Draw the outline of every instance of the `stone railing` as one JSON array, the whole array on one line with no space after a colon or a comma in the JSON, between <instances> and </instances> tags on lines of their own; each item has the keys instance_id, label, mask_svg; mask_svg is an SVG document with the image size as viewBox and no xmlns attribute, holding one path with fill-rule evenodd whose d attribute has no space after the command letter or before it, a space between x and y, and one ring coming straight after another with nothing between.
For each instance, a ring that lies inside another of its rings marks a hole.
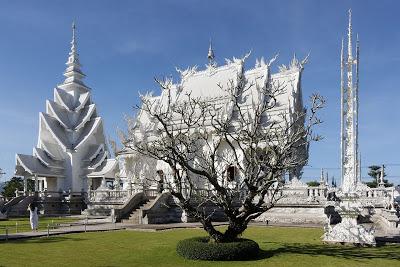
<instances>
[{"instance_id":1,"label":"stone railing","mask_svg":"<svg viewBox=\"0 0 400 267\"><path fill-rule=\"evenodd\" d=\"M377 187L379 188L370 188L369 190L365 191L363 191L361 196L364 197L369 198L386 197L389 195L391 195L390 189L382 188L381 188Z\"/></svg>"},{"instance_id":2,"label":"stone railing","mask_svg":"<svg viewBox=\"0 0 400 267\"><path fill-rule=\"evenodd\" d=\"M23 196L34 196L35 194L35 192L31 191L26 191L28 192L22 191L17 191L16 189L15 194L16 197Z\"/></svg>"},{"instance_id":3,"label":"stone railing","mask_svg":"<svg viewBox=\"0 0 400 267\"><path fill-rule=\"evenodd\" d=\"M327 188L315 187L307 187L307 195L313 197L327 197L327 192L328 192Z\"/></svg>"},{"instance_id":4,"label":"stone railing","mask_svg":"<svg viewBox=\"0 0 400 267\"><path fill-rule=\"evenodd\" d=\"M80 192L64 191L49 191L45 190L41 191L26 191L28 192L22 191L17 191L16 189L15 194L17 196L29 196L48 197L65 197L78 196L82 196L86 193L79 191Z\"/></svg>"},{"instance_id":5,"label":"stone railing","mask_svg":"<svg viewBox=\"0 0 400 267\"><path fill-rule=\"evenodd\" d=\"M158 195L159 194L157 189L145 189L144 191L143 189L145 197L150 198L148 199L153 199L157 197Z\"/></svg>"},{"instance_id":6,"label":"stone railing","mask_svg":"<svg viewBox=\"0 0 400 267\"><path fill-rule=\"evenodd\" d=\"M107 190L97 190L89 191L88 194L88 198L90 202L118 202L123 203L129 198L130 194L129 190L109 190L105 189Z\"/></svg>"}]
</instances>

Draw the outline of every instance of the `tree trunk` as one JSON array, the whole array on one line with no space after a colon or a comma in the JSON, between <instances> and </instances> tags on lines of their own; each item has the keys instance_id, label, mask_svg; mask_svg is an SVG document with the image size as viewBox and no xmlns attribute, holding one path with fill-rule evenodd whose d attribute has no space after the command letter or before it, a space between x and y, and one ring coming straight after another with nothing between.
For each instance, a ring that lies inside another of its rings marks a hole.
<instances>
[{"instance_id":1,"label":"tree trunk","mask_svg":"<svg viewBox=\"0 0 400 267\"><path fill-rule=\"evenodd\" d=\"M217 230L215 228L212 224L211 220L209 219L201 219L201 222L203 226L203 228L215 242L224 242L224 234Z\"/></svg>"},{"instance_id":2,"label":"tree trunk","mask_svg":"<svg viewBox=\"0 0 400 267\"><path fill-rule=\"evenodd\" d=\"M247 228L247 224L244 220L240 219L236 219L234 220L229 220L229 222L228 229L225 231L224 236L224 242L231 242L237 239L239 235L241 235Z\"/></svg>"},{"instance_id":3,"label":"tree trunk","mask_svg":"<svg viewBox=\"0 0 400 267\"><path fill-rule=\"evenodd\" d=\"M201 220L202 226L203 224L203 229L208 233L211 239L215 242L220 243L227 242L231 242L235 241L238 237L240 235L247 229L247 224L244 220L238 219L240 220L231 220L230 218L229 222L228 229L223 233L215 229L216 228L212 225L211 220L207 219L203 220Z\"/></svg>"}]
</instances>

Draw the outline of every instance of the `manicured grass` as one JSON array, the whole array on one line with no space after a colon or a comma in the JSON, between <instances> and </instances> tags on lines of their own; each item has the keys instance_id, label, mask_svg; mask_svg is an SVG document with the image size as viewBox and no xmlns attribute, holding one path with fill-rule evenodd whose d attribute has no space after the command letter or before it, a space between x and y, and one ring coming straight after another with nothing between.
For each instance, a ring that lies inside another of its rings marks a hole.
<instances>
[{"instance_id":1,"label":"manicured grass","mask_svg":"<svg viewBox=\"0 0 400 267\"><path fill-rule=\"evenodd\" d=\"M16 229L19 232L24 232L31 231L31 229L29 219L29 218L24 217L26 218L11 218L7 220L1 221L0 222L0 235L4 234L6 226L8 227L9 234L10 233L16 233ZM57 227L57 224L62 223L67 223L72 222L77 220L76 218L60 217L39 217L39 222L38 226L39 230L43 230L47 229L47 225L49 224L51 228ZM1 267L1 263L0 261L0 265Z\"/></svg>"},{"instance_id":2,"label":"manicured grass","mask_svg":"<svg viewBox=\"0 0 400 267\"><path fill-rule=\"evenodd\" d=\"M380 266L391 267L400 266L400 245L394 245L372 248L361 248L345 246L328 246L321 243L320 238L323 230L308 228L262 227L250 227L243 237L257 241L263 251L258 259L250 261L222 262L213 262L185 260L177 255L175 249L178 241L186 238L204 235L203 231L198 229L185 229L154 232L121 231L74 234L43 238L0 243L0 266L122 266L192 266L282 266L305 266L309 267L316 266Z\"/></svg>"}]
</instances>

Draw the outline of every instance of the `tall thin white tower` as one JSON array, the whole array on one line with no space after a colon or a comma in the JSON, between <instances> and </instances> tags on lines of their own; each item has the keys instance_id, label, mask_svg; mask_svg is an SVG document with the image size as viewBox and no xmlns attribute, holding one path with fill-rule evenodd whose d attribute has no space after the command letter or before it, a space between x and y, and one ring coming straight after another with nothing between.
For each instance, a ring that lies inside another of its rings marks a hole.
<instances>
[{"instance_id":1,"label":"tall thin white tower","mask_svg":"<svg viewBox=\"0 0 400 267\"><path fill-rule=\"evenodd\" d=\"M360 181L360 173L358 143L358 116L359 102L358 98L359 84L359 43L357 35L356 54L356 59L353 58L352 37L352 23L351 10L349 10L348 36L347 53L347 58L344 57L344 46L342 38L341 61L341 157L342 179L342 191L345 193L355 192ZM354 85L353 78L353 72L354 68L356 77ZM347 75L343 75L345 71Z\"/></svg>"}]
</instances>

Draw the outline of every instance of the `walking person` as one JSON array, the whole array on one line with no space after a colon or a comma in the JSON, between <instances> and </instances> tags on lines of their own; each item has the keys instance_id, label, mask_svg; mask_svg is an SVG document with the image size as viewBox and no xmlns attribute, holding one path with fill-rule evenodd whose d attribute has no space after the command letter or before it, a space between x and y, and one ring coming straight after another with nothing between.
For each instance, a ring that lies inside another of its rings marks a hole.
<instances>
[{"instance_id":1,"label":"walking person","mask_svg":"<svg viewBox=\"0 0 400 267\"><path fill-rule=\"evenodd\" d=\"M36 232L38 227L38 212L37 205L34 203L30 203L28 207L29 207L30 215L30 222L31 228L33 232Z\"/></svg>"}]
</instances>

